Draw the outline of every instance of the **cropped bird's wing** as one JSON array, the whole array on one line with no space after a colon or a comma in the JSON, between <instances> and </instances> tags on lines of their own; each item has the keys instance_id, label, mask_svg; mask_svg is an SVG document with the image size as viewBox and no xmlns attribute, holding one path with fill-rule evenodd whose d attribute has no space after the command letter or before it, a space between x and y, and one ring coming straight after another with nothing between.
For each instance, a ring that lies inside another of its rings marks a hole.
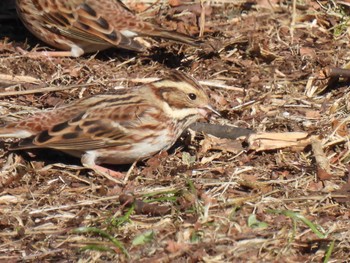
<instances>
[{"instance_id":1,"label":"cropped bird's wing","mask_svg":"<svg viewBox=\"0 0 350 263\"><path fill-rule=\"evenodd\" d=\"M107 42L113 45L123 48L136 51L143 51L144 47L137 41L132 38L138 36L148 36L159 37L195 46L199 46L200 42L189 36L176 32L160 28L144 21L135 15L119 0L74 0L70 1L62 0L32 0L38 4L42 2L38 8L39 10L43 10L44 20L47 25L47 29L58 33L69 38L96 44L102 44Z\"/></svg>"},{"instance_id":2,"label":"cropped bird's wing","mask_svg":"<svg viewBox=\"0 0 350 263\"><path fill-rule=\"evenodd\" d=\"M137 21L136 17L120 0L101 0L95 1L73 0L69 1L65 0L32 0L38 10L42 10L43 26L48 30L54 33L57 33L68 38L83 42L88 42L94 44L103 44L110 43L113 45L131 50L142 51L143 47L138 42L133 40L128 34L123 34L122 29L127 28L130 24L135 24ZM113 25L109 17L113 17Z\"/></svg>"}]
</instances>

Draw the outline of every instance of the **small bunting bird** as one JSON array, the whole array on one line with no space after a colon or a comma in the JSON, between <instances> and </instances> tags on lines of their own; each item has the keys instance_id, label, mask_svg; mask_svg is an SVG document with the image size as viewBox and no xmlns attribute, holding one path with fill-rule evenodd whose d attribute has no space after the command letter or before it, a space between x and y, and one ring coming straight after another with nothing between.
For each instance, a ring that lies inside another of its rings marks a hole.
<instances>
[{"instance_id":1,"label":"small bunting bird","mask_svg":"<svg viewBox=\"0 0 350 263\"><path fill-rule=\"evenodd\" d=\"M47 111L40 112L17 122L8 123L0 128L0 138L22 138L11 150L39 148L48 148L55 149L76 157L80 157L83 166L102 172L106 169L98 165L102 163L111 164L127 164L147 158L159 152L169 149L185 129L191 124L202 118L208 119L212 114L221 115L209 104L209 99L205 91L193 78L178 71L171 71L166 77L160 80L137 87L117 90L110 94L102 94L84 98L72 103Z\"/></svg>"},{"instance_id":2,"label":"small bunting bird","mask_svg":"<svg viewBox=\"0 0 350 263\"><path fill-rule=\"evenodd\" d=\"M134 38L147 36L163 38L177 42L195 46L199 46L199 42L187 35L164 29L144 21L132 12L119 0L16 0L16 6L17 12L24 24L38 39L62 51L45 52L46 56L67 56L78 57L84 54L104 50L111 47L116 47L139 52L145 50L144 46Z\"/></svg>"}]
</instances>

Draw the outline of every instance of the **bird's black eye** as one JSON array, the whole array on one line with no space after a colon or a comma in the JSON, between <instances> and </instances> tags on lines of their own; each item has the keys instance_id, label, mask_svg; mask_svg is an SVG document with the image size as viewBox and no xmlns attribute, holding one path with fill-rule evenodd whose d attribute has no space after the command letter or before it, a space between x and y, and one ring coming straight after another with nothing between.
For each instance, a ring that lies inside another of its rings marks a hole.
<instances>
[{"instance_id":1,"label":"bird's black eye","mask_svg":"<svg viewBox=\"0 0 350 263\"><path fill-rule=\"evenodd\" d=\"M196 94L192 93L189 93L188 96L191 100L195 100L197 98Z\"/></svg>"}]
</instances>

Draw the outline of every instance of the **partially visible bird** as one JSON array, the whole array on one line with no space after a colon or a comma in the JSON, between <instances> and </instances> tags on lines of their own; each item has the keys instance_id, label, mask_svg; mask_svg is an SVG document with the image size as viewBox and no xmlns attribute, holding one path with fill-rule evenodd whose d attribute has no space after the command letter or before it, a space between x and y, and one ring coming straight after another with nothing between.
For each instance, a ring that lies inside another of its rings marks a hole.
<instances>
[{"instance_id":1,"label":"partially visible bird","mask_svg":"<svg viewBox=\"0 0 350 263\"><path fill-rule=\"evenodd\" d=\"M44 111L17 122L9 123L4 126L0 127L0 137L12 138L23 138L11 150L38 148L49 148L59 150L76 157L80 157L83 165L96 171L103 171L103 167L96 165L101 163L114 164L126 164L143 159L170 148L181 134L189 125L202 118L207 118L212 114L221 115L210 105L208 96L201 86L192 78L178 71L171 71L168 76L161 80L130 89L123 89L117 90L110 94L103 94L85 98L50 111Z\"/></svg>"},{"instance_id":2,"label":"partially visible bird","mask_svg":"<svg viewBox=\"0 0 350 263\"><path fill-rule=\"evenodd\" d=\"M193 38L183 34L161 28L144 21L132 12L119 0L16 0L16 6L19 16L25 25L33 34L44 42L62 51L46 53L51 56L69 56L78 57L86 53L90 53L106 49L112 47L116 47L140 52L145 50L144 46L134 38L140 36L140 37L147 36L163 38L190 45L199 46Z\"/></svg>"}]
</instances>

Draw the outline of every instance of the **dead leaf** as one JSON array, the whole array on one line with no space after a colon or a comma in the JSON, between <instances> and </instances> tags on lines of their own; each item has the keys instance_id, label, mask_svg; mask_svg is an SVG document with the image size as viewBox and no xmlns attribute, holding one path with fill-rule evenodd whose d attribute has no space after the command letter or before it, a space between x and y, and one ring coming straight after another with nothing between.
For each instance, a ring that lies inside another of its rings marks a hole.
<instances>
[{"instance_id":1,"label":"dead leaf","mask_svg":"<svg viewBox=\"0 0 350 263\"><path fill-rule=\"evenodd\" d=\"M261 81L259 77L259 76L256 75L254 76L250 79L251 84L252 83L259 83L257 82Z\"/></svg>"},{"instance_id":2,"label":"dead leaf","mask_svg":"<svg viewBox=\"0 0 350 263\"><path fill-rule=\"evenodd\" d=\"M63 72L68 74L73 77L78 78L80 75L80 73L83 68L83 66L75 66L77 67L72 67L67 70L68 71L63 71Z\"/></svg>"},{"instance_id":3,"label":"dead leaf","mask_svg":"<svg viewBox=\"0 0 350 263\"><path fill-rule=\"evenodd\" d=\"M305 117L309 118L310 119L320 119L321 116L320 111L311 110L307 109L306 111L305 109Z\"/></svg>"},{"instance_id":4,"label":"dead leaf","mask_svg":"<svg viewBox=\"0 0 350 263\"><path fill-rule=\"evenodd\" d=\"M202 163L200 164L206 164L211 162L215 159L219 159L222 155L222 153L220 152L216 153L215 153L208 157L203 157L200 162Z\"/></svg>"},{"instance_id":5,"label":"dead leaf","mask_svg":"<svg viewBox=\"0 0 350 263\"><path fill-rule=\"evenodd\" d=\"M333 195L335 200L339 203L343 203L350 202L350 182L348 182L342 186L339 190L335 191L332 195Z\"/></svg>"},{"instance_id":6,"label":"dead leaf","mask_svg":"<svg viewBox=\"0 0 350 263\"><path fill-rule=\"evenodd\" d=\"M175 253L179 251L183 251L188 249L188 245L184 243L179 243L172 240L168 240L167 243L168 243L166 249L169 253Z\"/></svg>"},{"instance_id":7,"label":"dead leaf","mask_svg":"<svg viewBox=\"0 0 350 263\"><path fill-rule=\"evenodd\" d=\"M332 174L329 173L320 167L317 167L317 175L318 179L323 180L328 180L332 178Z\"/></svg>"},{"instance_id":8,"label":"dead leaf","mask_svg":"<svg viewBox=\"0 0 350 263\"><path fill-rule=\"evenodd\" d=\"M218 150L224 152L230 152L236 154L242 151L243 149L241 142L239 141L227 139L223 139L219 138L209 135L207 135L204 140L202 140L201 144L202 148L200 150L201 153L204 153L210 150Z\"/></svg>"},{"instance_id":9,"label":"dead leaf","mask_svg":"<svg viewBox=\"0 0 350 263\"><path fill-rule=\"evenodd\" d=\"M277 4L278 4L279 0L257 0L256 3L258 5L261 7L263 7L269 9L273 9L273 6Z\"/></svg>"},{"instance_id":10,"label":"dead leaf","mask_svg":"<svg viewBox=\"0 0 350 263\"><path fill-rule=\"evenodd\" d=\"M223 107L228 105L228 101L225 98L225 97L220 94L214 93L212 93L210 97L217 103L215 104L221 105L219 106Z\"/></svg>"},{"instance_id":11,"label":"dead leaf","mask_svg":"<svg viewBox=\"0 0 350 263\"><path fill-rule=\"evenodd\" d=\"M331 181L323 181L324 187L322 191L322 192L327 193L332 193L339 189L340 188L338 184Z\"/></svg>"},{"instance_id":12,"label":"dead leaf","mask_svg":"<svg viewBox=\"0 0 350 263\"><path fill-rule=\"evenodd\" d=\"M319 192L323 189L323 183L320 181L316 182L311 182L307 187L307 189L308 191Z\"/></svg>"},{"instance_id":13,"label":"dead leaf","mask_svg":"<svg viewBox=\"0 0 350 263\"><path fill-rule=\"evenodd\" d=\"M271 191L273 187L263 182L259 182L257 176L248 174L243 174L239 177L241 177L241 181L238 183L242 186L247 187L253 189L259 189L262 193L266 193Z\"/></svg>"},{"instance_id":14,"label":"dead leaf","mask_svg":"<svg viewBox=\"0 0 350 263\"><path fill-rule=\"evenodd\" d=\"M153 216L163 216L170 213L171 211L171 207L169 206L163 206L153 203L147 203L141 200L139 200L130 195L126 194L121 194L119 198L120 203L124 205L123 206L127 207L134 206L135 213L138 214L143 214Z\"/></svg>"},{"instance_id":15,"label":"dead leaf","mask_svg":"<svg viewBox=\"0 0 350 263\"><path fill-rule=\"evenodd\" d=\"M309 47L301 47L300 50L300 55L302 56L306 56L311 58L315 58L316 57L316 53L314 49Z\"/></svg>"},{"instance_id":16,"label":"dead leaf","mask_svg":"<svg viewBox=\"0 0 350 263\"><path fill-rule=\"evenodd\" d=\"M181 0L168 0L169 5L172 7L174 7L179 6L183 4L183 1Z\"/></svg>"},{"instance_id":17,"label":"dead leaf","mask_svg":"<svg viewBox=\"0 0 350 263\"><path fill-rule=\"evenodd\" d=\"M348 131L347 127L346 122L340 122L339 120L335 119L334 121L333 119L332 125L332 129L339 135L343 137L348 135Z\"/></svg>"},{"instance_id":18,"label":"dead leaf","mask_svg":"<svg viewBox=\"0 0 350 263\"><path fill-rule=\"evenodd\" d=\"M172 14L176 13L180 13L185 11L188 12L195 14L196 16L200 16L202 12L202 7L200 3L187 4L183 4L181 0L168 0L175 3L176 5L177 3L175 2L180 2L180 4L170 10L170 11ZM204 7L204 11L206 16L210 16L212 14L213 10L213 8L209 5L205 5Z\"/></svg>"}]
</instances>

